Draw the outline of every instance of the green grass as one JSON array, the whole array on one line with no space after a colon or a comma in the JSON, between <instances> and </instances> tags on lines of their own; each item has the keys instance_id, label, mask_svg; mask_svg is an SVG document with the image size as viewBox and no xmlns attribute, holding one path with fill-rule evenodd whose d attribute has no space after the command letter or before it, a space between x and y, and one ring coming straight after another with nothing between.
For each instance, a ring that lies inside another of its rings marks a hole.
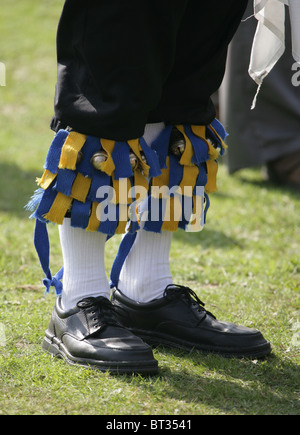
<instances>
[{"instance_id":1,"label":"green grass","mask_svg":"<svg viewBox=\"0 0 300 435\"><path fill-rule=\"evenodd\" d=\"M116 376L66 365L63 361L54 359L41 351L41 344L54 302L54 295L44 297L41 281L42 275L32 241L33 225L23 207L35 188L35 177L39 176L52 136L48 127L52 112L55 77L55 32L62 2L57 0L15 0L13 8L10 0L3 0L1 4L0 27L1 50L0 61L5 63L7 72L6 87L0 88L0 304L0 414L87 414L204 415L299 414L300 378L299 364L300 344L299 308L300 274L299 256L300 238L299 225L300 195L287 190L277 188L263 181L260 170L248 170L235 177L229 177L224 166L220 166L219 193L212 195L207 227L199 234L176 233L172 247L172 270L175 282L191 286L217 317L260 329L273 345L272 355L264 360L253 361L228 359L199 353L190 354L158 348L154 351L160 367L160 374L152 377L130 376ZM53 272L61 266L61 255L56 226L49 226L52 244L51 259ZM108 241L106 266L108 273L118 246L119 236Z\"/></svg>"}]
</instances>

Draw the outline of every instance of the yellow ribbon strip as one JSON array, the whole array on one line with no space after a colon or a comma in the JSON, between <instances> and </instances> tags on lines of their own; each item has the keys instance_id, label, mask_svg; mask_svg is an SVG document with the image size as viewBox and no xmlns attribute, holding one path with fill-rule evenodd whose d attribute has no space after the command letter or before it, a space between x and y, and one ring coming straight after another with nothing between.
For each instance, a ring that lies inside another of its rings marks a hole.
<instances>
[{"instance_id":1,"label":"yellow ribbon strip","mask_svg":"<svg viewBox=\"0 0 300 435\"><path fill-rule=\"evenodd\" d=\"M66 169L75 170L79 151L80 151L84 144L86 140L86 136L77 132L71 131L68 136L62 148L59 165L59 169Z\"/></svg>"}]
</instances>

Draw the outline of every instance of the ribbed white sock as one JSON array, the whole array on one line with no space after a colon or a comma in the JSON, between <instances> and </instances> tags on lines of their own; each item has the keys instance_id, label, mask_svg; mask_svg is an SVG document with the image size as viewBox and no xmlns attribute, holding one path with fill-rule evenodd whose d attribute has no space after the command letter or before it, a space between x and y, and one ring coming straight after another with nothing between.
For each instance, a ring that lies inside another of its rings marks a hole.
<instances>
[{"instance_id":1,"label":"ribbed white sock","mask_svg":"<svg viewBox=\"0 0 300 435\"><path fill-rule=\"evenodd\" d=\"M88 297L95 297L99 296L110 297L110 286L105 272L104 263L104 252L106 235L101 233L88 232L80 228L74 228L70 226L70 219L65 219L62 225L59 225L59 232L63 256L64 269L63 282L62 305L65 310L73 308L79 300Z\"/></svg>"},{"instance_id":2,"label":"ribbed white sock","mask_svg":"<svg viewBox=\"0 0 300 435\"><path fill-rule=\"evenodd\" d=\"M140 230L121 270L118 287L127 297L139 302L147 302L162 297L166 286L173 283L170 268L169 256L173 232L163 231L161 234Z\"/></svg>"}]
</instances>

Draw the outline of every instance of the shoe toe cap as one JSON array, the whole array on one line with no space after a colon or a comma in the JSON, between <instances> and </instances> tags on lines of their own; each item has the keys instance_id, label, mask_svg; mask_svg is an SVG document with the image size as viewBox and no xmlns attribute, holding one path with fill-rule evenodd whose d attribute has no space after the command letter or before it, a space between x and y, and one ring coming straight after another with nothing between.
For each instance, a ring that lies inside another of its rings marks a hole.
<instances>
[{"instance_id":1,"label":"shoe toe cap","mask_svg":"<svg viewBox=\"0 0 300 435\"><path fill-rule=\"evenodd\" d=\"M114 328L120 330L119 334L115 331L109 333L107 337L88 337L83 340L77 340L74 336L67 334L63 337L63 344L72 357L90 359L88 360L109 361L135 361L154 360L153 353L151 347L145 343L140 338L135 336L129 332L125 334L123 328Z\"/></svg>"}]
</instances>

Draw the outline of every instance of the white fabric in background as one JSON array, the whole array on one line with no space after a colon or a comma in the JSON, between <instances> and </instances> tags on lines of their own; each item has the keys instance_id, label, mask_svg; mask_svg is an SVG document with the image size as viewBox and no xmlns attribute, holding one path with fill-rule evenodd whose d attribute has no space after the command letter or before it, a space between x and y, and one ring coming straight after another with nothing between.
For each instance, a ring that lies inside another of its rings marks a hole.
<instances>
[{"instance_id":1,"label":"white fabric in background","mask_svg":"<svg viewBox=\"0 0 300 435\"><path fill-rule=\"evenodd\" d=\"M256 31L253 42L249 69L249 73L252 78L259 86L257 93L253 102L252 108L255 108L256 98L258 93L264 79L269 73L285 51L285 5L289 6L289 11L291 24L292 40L292 53L295 61L300 63L300 0L254 0L254 15L258 22Z\"/></svg>"}]
</instances>

